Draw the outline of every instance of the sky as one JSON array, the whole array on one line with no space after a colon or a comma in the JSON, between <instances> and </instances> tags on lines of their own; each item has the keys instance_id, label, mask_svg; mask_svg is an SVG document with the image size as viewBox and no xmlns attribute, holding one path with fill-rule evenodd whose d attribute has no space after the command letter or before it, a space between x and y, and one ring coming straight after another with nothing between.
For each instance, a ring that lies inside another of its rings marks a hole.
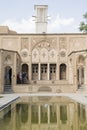
<instances>
[{"instance_id":1,"label":"sky","mask_svg":"<svg viewBox=\"0 0 87 130\"><path fill-rule=\"evenodd\" d=\"M0 0L0 25L7 26L12 30L13 30L19 33L35 33L35 22L33 17L31 17L35 15L34 5L48 5L48 15L50 16L50 20L48 22L48 33L78 33L79 31L79 25L81 21L84 21L83 14L85 14L87 11L87 0Z\"/></svg>"}]
</instances>

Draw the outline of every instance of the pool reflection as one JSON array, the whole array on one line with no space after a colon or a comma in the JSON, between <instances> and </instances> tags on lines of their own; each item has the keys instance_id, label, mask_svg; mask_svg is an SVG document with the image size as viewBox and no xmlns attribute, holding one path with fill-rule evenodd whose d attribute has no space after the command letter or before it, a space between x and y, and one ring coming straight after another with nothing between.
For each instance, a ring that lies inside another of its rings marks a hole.
<instances>
[{"instance_id":1,"label":"pool reflection","mask_svg":"<svg viewBox=\"0 0 87 130\"><path fill-rule=\"evenodd\" d=\"M0 113L0 126L1 126L0 130L65 130L87 130L87 107L84 105L74 102L68 98L62 97L22 97L20 101L16 104L15 103L15 107L10 111L7 113L5 109L3 112ZM4 115L4 111L6 112L7 114Z\"/></svg>"}]
</instances>

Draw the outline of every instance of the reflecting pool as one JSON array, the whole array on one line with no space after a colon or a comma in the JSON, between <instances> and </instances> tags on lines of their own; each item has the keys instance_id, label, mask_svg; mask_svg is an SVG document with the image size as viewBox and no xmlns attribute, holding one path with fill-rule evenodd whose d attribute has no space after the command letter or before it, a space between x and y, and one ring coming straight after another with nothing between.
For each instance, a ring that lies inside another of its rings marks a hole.
<instances>
[{"instance_id":1,"label":"reflecting pool","mask_svg":"<svg viewBox=\"0 0 87 130\"><path fill-rule=\"evenodd\" d=\"M0 113L0 130L87 130L87 106L84 105L73 101L73 100L70 99L65 97L56 97L58 96L52 97L42 97L38 96L40 97L23 97L19 100L14 103L13 103L6 108L2 111Z\"/></svg>"}]
</instances>

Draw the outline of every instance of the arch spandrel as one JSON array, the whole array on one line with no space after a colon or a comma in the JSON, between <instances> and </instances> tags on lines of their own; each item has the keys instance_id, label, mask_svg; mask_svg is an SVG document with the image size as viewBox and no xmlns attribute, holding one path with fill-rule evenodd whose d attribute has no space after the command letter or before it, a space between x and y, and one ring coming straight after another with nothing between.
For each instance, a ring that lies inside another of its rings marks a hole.
<instances>
[{"instance_id":1,"label":"arch spandrel","mask_svg":"<svg viewBox=\"0 0 87 130\"><path fill-rule=\"evenodd\" d=\"M55 37L39 37L35 38L32 38L31 43L32 41L32 50L35 48L43 47L51 49L53 48L57 48L57 38Z\"/></svg>"}]
</instances>

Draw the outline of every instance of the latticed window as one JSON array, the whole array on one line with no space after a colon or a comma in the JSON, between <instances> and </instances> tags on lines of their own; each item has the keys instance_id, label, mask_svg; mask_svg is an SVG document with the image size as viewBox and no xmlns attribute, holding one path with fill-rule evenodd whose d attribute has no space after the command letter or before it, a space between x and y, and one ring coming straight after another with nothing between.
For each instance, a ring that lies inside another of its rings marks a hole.
<instances>
[{"instance_id":1,"label":"latticed window","mask_svg":"<svg viewBox=\"0 0 87 130\"><path fill-rule=\"evenodd\" d=\"M50 64L50 80L55 80L56 78L56 64Z\"/></svg>"},{"instance_id":2,"label":"latticed window","mask_svg":"<svg viewBox=\"0 0 87 130\"><path fill-rule=\"evenodd\" d=\"M47 64L41 64L41 80L47 80Z\"/></svg>"},{"instance_id":3,"label":"latticed window","mask_svg":"<svg viewBox=\"0 0 87 130\"><path fill-rule=\"evenodd\" d=\"M38 64L32 64L32 80L37 80L38 78Z\"/></svg>"}]
</instances>

